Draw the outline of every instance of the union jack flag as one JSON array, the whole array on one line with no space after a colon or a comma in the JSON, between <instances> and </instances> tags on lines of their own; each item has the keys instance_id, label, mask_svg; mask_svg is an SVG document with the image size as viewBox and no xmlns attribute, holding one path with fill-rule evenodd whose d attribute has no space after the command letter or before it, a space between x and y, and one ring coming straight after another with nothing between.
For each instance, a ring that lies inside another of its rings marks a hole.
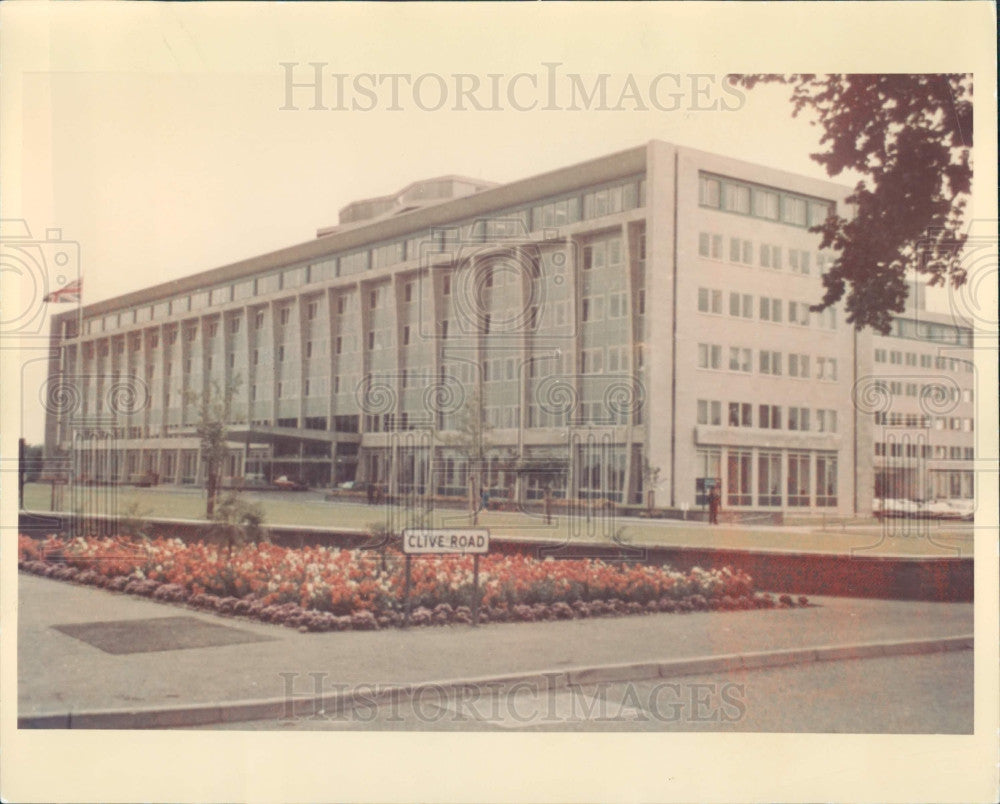
<instances>
[{"instance_id":1,"label":"union jack flag","mask_svg":"<svg viewBox=\"0 0 1000 804\"><path fill-rule=\"evenodd\" d=\"M44 297L43 301L47 303L80 303L81 299L82 285L82 279L77 279L56 290L48 294Z\"/></svg>"}]
</instances>

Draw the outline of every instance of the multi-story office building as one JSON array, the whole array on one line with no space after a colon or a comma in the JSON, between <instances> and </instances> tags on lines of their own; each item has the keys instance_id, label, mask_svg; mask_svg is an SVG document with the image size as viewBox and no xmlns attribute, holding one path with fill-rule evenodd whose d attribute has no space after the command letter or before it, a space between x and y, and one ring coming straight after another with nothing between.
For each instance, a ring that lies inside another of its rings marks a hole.
<instances>
[{"instance_id":1,"label":"multi-story office building","mask_svg":"<svg viewBox=\"0 0 1000 804\"><path fill-rule=\"evenodd\" d=\"M891 334L873 338L874 362L873 378L861 403L873 417L874 434L875 498L906 499L971 499L974 495L975 372L972 357L972 327L954 317L925 311L919 292L907 312L895 318Z\"/></svg>"},{"instance_id":2,"label":"multi-story office building","mask_svg":"<svg viewBox=\"0 0 1000 804\"><path fill-rule=\"evenodd\" d=\"M50 412L46 447L71 452L78 475L116 482L154 471L164 483L200 482L196 393L212 385L235 388L230 419L231 454L225 475L284 474L318 486L353 480L384 482L390 491L465 495L470 483L470 442L484 437L485 484L501 495L601 498L632 504L687 508L704 503L705 478L721 481L723 506L738 511L870 511L874 483L872 417L858 412L851 393L857 379L874 374L872 338L845 325L837 308L812 314L827 258L808 228L842 207L848 188L702 152L657 142L501 186L454 176L412 184L397 195L355 202L312 241L94 304L52 320L60 357L52 362L50 382L73 384L80 405ZM79 423L114 413L113 443L81 439ZM138 387L138 404L111 410L121 383Z\"/></svg>"}]
</instances>

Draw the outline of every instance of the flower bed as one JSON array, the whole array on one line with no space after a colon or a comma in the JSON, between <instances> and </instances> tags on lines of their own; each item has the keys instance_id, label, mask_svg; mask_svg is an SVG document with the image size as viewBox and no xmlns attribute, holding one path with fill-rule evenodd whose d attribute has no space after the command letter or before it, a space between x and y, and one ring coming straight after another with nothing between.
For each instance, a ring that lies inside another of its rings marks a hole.
<instances>
[{"instance_id":1,"label":"flower bed","mask_svg":"<svg viewBox=\"0 0 1000 804\"><path fill-rule=\"evenodd\" d=\"M240 615L308 630L370 630L403 624L404 557L396 551L377 552L315 546L294 549L265 544L246 545L229 553L218 545L169 539L134 541L124 537L67 539L51 536L41 541L19 535L19 567L28 572L233 615ZM582 559L558 560L495 554L480 558L480 621L534 621L628 614L789 607L797 605L791 598L755 593L750 576L725 568L684 573L665 567ZM420 556L411 561L411 624L422 625L472 622L473 560L471 556ZM799 598L798 605L808 605L806 598Z\"/></svg>"}]
</instances>

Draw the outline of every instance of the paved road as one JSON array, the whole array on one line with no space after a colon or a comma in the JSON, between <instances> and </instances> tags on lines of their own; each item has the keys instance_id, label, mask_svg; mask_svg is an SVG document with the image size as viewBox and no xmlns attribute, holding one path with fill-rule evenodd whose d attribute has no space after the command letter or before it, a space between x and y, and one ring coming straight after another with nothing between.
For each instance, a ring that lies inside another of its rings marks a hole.
<instances>
[{"instance_id":1,"label":"paved road","mask_svg":"<svg viewBox=\"0 0 1000 804\"><path fill-rule=\"evenodd\" d=\"M810 647L962 636L973 631L973 605L816 597L810 609L653 615L537 623L493 624L475 629L462 626L368 632L299 633L288 628L215 615L92 588L21 574L19 578L18 654L18 715L26 716L135 707L139 709L181 705L282 698L286 691L286 673L294 674L296 691L312 683L310 673L323 673L324 693L334 684L384 684L482 678L632 662L648 662ZM110 623L120 626L132 621L183 616L192 625L222 626L261 639L254 642L117 654L107 652L58 628ZM971 690L971 672L961 682Z\"/></svg>"},{"instance_id":2,"label":"paved road","mask_svg":"<svg viewBox=\"0 0 1000 804\"><path fill-rule=\"evenodd\" d=\"M739 732L971 734L973 729L972 650L940 654L823 662L775 669L582 686L565 689L550 688L545 683L519 685L506 690L428 688L413 698L396 698L380 705L364 704L303 716L201 727L207 729L303 731L500 731Z\"/></svg>"}]
</instances>

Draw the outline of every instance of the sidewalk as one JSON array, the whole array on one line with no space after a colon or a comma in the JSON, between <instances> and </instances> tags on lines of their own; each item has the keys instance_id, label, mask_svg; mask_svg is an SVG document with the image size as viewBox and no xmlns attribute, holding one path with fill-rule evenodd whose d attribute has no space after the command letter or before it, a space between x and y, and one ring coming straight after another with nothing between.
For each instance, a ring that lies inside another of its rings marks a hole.
<instances>
[{"instance_id":1,"label":"sidewalk","mask_svg":"<svg viewBox=\"0 0 1000 804\"><path fill-rule=\"evenodd\" d=\"M310 673L323 674L324 684L397 684L493 678L604 668L611 665L654 664L681 660L741 656L771 651L918 640L940 640L971 635L974 626L972 604L908 602L815 597L808 609L653 615L554 622L418 628L407 631L308 633L238 618L229 618L98 589L20 574L18 640L19 718L25 726L65 725L65 719L40 720L40 716L103 712L178 709L176 726L185 724L180 708L214 704L216 716L237 702L279 700L285 695L290 672L298 693L314 689ZM238 636L262 641L135 653L109 653L53 627L171 617L238 630ZM920 645L897 649L920 652Z\"/></svg>"}]
</instances>

